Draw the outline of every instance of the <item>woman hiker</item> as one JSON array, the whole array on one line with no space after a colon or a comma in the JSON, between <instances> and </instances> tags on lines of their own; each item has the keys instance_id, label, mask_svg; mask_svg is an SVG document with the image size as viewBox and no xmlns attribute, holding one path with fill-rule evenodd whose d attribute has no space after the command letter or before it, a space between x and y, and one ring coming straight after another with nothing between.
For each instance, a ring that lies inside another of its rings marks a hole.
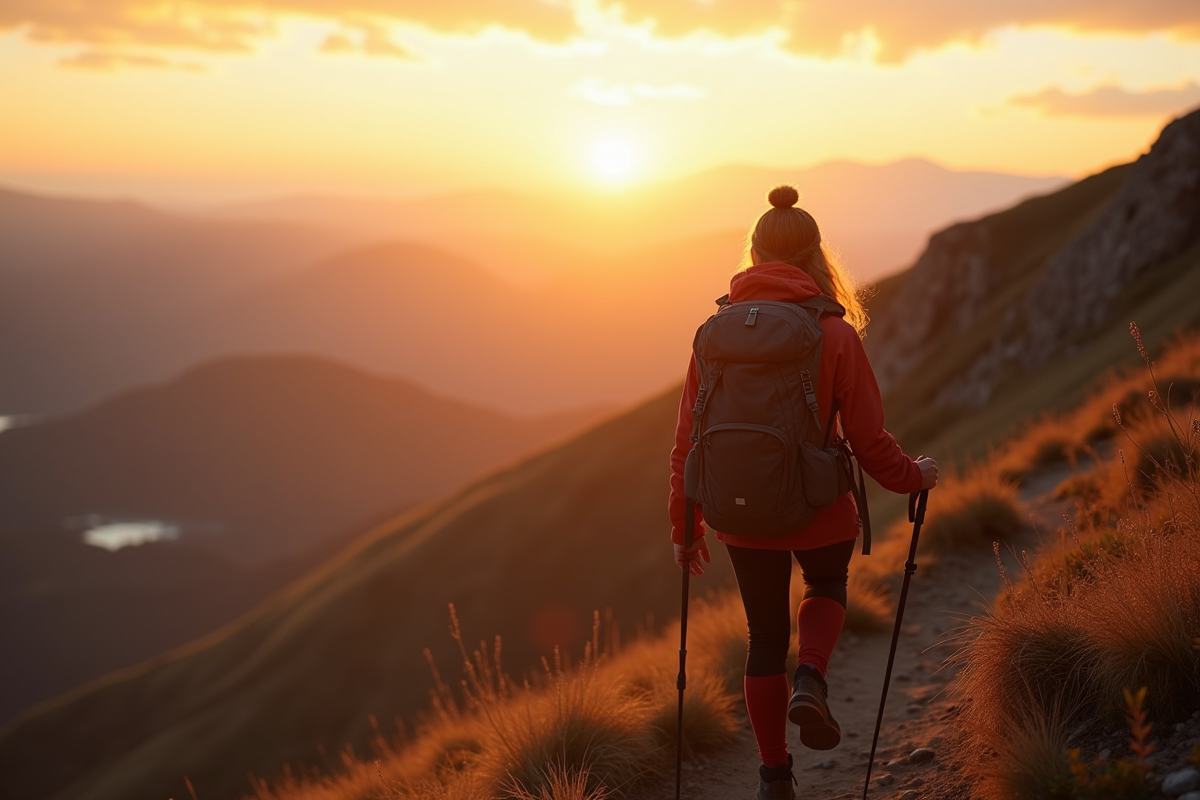
<instances>
[{"instance_id":1,"label":"woman hiker","mask_svg":"<svg viewBox=\"0 0 1200 800\"><path fill-rule=\"evenodd\" d=\"M769 538L713 532L727 546L748 621L749 639L744 682L745 701L761 759L757 800L794 800L792 761L785 736L787 720L799 725L802 745L824 751L839 745L841 731L828 706L827 668L845 618L848 566L859 530L858 512L850 491L818 512L813 522L789 535ZM731 303L753 300L799 303L821 295L843 306L845 315L821 314L823 346L816 395L820 410L835 409L842 430L863 470L886 489L901 494L934 487L938 478L937 462L929 458L912 461L885 429L881 396L861 340L868 319L847 275L823 242L816 222L809 213L795 206L799 195L792 186L779 186L768 194L772 208L761 215L750 234L749 267L731 277L729 299ZM684 464L692 447L693 413L699 387L694 355L688 370L679 410L675 445L672 451L669 507L676 564L697 576L711 557L698 510L695 543L684 547ZM790 685L786 673L791 614L789 589L792 557L799 563L806 591L797 611L799 638L798 668Z\"/></svg>"}]
</instances>

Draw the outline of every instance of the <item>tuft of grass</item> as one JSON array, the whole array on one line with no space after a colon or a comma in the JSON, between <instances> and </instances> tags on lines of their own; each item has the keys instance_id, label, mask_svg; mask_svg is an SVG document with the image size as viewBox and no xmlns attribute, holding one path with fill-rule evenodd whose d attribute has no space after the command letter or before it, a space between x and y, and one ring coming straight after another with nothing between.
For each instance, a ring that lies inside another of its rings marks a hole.
<instances>
[{"instance_id":1,"label":"tuft of grass","mask_svg":"<svg viewBox=\"0 0 1200 800\"><path fill-rule=\"evenodd\" d=\"M1073 420L1068 417L1043 416L1028 425L993 459L1002 479L1020 485L1030 472L1058 463L1076 464L1079 458L1088 452L1088 443Z\"/></svg>"},{"instance_id":2,"label":"tuft of grass","mask_svg":"<svg viewBox=\"0 0 1200 800\"><path fill-rule=\"evenodd\" d=\"M519 798L522 792L536 796L551 787L557 770L578 771L586 776L587 791L630 786L651 767L659 745L650 723L652 709L646 699L620 691L617 685L604 679L594 665L586 665L574 674L555 676L551 690L531 694L520 702L497 704L483 709L484 722L492 734L488 747L473 763L484 782L502 788L502 796Z\"/></svg>"},{"instance_id":3,"label":"tuft of grass","mask_svg":"<svg viewBox=\"0 0 1200 800\"><path fill-rule=\"evenodd\" d=\"M705 598L693 604L693 613L689 613L689 663L695 663L698 671L718 678L726 692L741 697L748 642L748 628L744 609L739 595L734 590L714 598ZM678 627L673 627L673 640L678 640Z\"/></svg>"},{"instance_id":4,"label":"tuft of grass","mask_svg":"<svg viewBox=\"0 0 1200 800\"><path fill-rule=\"evenodd\" d=\"M718 750L733 741L740 728L738 713L740 695L729 692L723 679L716 675L696 669L689 669L684 697L684 716L683 741L685 757L691 759L695 754ZM665 675L648 698L651 705L650 723L659 747L666 751L674 752L676 732L678 727L678 695L673 674Z\"/></svg>"},{"instance_id":5,"label":"tuft of grass","mask_svg":"<svg viewBox=\"0 0 1200 800\"><path fill-rule=\"evenodd\" d=\"M848 593L845 622L844 626L846 630L861 633L875 632L887 629L894 610L891 594L877 581L873 580L863 572L855 571L850 576L848 584Z\"/></svg>"},{"instance_id":6,"label":"tuft of grass","mask_svg":"<svg viewBox=\"0 0 1200 800\"><path fill-rule=\"evenodd\" d=\"M1020 721L1013 730L1000 732L996 738L997 750L993 759L982 762L972 759L961 759L967 771L975 774L976 782L972 796L982 800L1021 800L1025 798L1043 798L1047 800L1071 800L1070 765L1066 749L1066 730L1058 716L1033 715Z\"/></svg>"},{"instance_id":7,"label":"tuft of grass","mask_svg":"<svg viewBox=\"0 0 1200 800\"><path fill-rule=\"evenodd\" d=\"M578 768L566 768L556 764L550 767L546 784L541 787L535 795L521 787L514 787L513 794L514 800L606 800L613 794L607 788L594 786L586 771Z\"/></svg>"},{"instance_id":8,"label":"tuft of grass","mask_svg":"<svg viewBox=\"0 0 1200 800\"><path fill-rule=\"evenodd\" d=\"M1162 398L1137 327L1130 326L1154 386L1144 397L1152 414L1124 414L1117 406L1111 414L1115 430L1129 440L1113 459L1058 487L1059 494L1080 500L1081 524L1070 523L1058 541L1045 546L1019 586L1009 584L997 603L969 623L955 658L961 665L957 690L971 699L957 722L972 752L995 752L997 757L967 767L978 779L984 797L1035 796L1066 800L1119 799L1134 800L1150 796L1144 777L1152 747L1145 698L1154 698L1156 716L1168 721L1188 715L1200 700L1200 654L1193 644L1200 633L1200 477L1195 463L1200 443L1200 422L1191 410L1182 420ZM1068 739L1091 726L1119 723L1123 707L1135 759L1087 761ZM1177 362L1186 358L1200 375L1200 336L1170 355ZM1128 391L1128 385L1112 380L1112 386Z\"/></svg>"},{"instance_id":9,"label":"tuft of grass","mask_svg":"<svg viewBox=\"0 0 1200 800\"><path fill-rule=\"evenodd\" d=\"M1010 539L1023 528L1023 516L1016 485L1002 476L999 469L990 462L971 466L963 475L947 477L930 496L927 514L920 541L923 551L944 552L984 547L990 549L994 541ZM897 523L893 538L904 541L902 530L907 531L910 523L903 521Z\"/></svg>"}]
</instances>

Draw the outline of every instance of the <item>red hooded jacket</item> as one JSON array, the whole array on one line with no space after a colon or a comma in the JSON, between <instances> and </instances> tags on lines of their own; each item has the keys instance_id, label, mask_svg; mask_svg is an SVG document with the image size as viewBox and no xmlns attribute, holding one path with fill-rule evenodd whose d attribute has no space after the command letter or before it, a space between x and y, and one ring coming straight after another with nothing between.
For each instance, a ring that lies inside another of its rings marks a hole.
<instances>
[{"instance_id":1,"label":"red hooded jacket","mask_svg":"<svg viewBox=\"0 0 1200 800\"><path fill-rule=\"evenodd\" d=\"M861 341L853 327L839 316L823 315L820 322L823 332L823 349L817 395L820 407L828 411L835 399L841 427L864 471L887 490L899 493L918 492L922 482L919 467L900 449L893 436L885 430L882 398ZM718 540L739 547L798 550L816 548L856 538L859 527L857 509L851 494L847 494L820 511L812 523L791 535L772 538L745 537L716 532ZM779 262L769 262L752 267L733 276L730 285L730 302L753 300L799 302L821 294L813 278L798 268ZM672 451L669 505L673 543L684 543L685 506L683 472L686 457L691 448L692 413L698 389L694 358L689 365L679 408L675 445ZM696 537L704 535L703 518L697 508Z\"/></svg>"}]
</instances>

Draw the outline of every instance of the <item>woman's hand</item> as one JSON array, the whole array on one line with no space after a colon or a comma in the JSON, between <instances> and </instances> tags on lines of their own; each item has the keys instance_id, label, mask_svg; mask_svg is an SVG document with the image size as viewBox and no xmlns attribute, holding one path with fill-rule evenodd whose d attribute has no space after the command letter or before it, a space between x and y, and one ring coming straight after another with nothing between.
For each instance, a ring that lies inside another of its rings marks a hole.
<instances>
[{"instance_id":1,"label":"woman's hand","mask_svg":"<svg viewBox=\"0 0 1200 800\"><path fill-rule=\"evenodd\" d=\"M700 537L689 549L680 544L674 544L675 561L681 569L690 569L690 575L700 575L704 573L703 562L711 562L709 551L704 537Z\"/></svg>"},{"instance_id":2,"label":"woman's hand","mask_svg":"<svg viewBox=\"0 0 1200 800\"><path fill-rule=\"evenodd\" d=\"M921 489L931 489L935 487L938 481L938 466L935 459L925 457L921 457L916 462L921 474L922 482Z\"/></svg>"}]
</instances>

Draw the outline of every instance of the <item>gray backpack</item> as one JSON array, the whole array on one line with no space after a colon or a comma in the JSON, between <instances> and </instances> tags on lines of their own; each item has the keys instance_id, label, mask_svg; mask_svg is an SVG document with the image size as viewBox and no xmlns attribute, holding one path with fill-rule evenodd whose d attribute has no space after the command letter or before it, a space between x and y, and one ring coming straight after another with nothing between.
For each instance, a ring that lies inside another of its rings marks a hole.
<instances>
[{"instance_id":1,"label":"gray backpack","mask_svg":"<svg viewBox=\"0 0 1200 800\"><path fill-rule=\"evenodd\" d=\"M726 296L717 301L720 309L697 330L693 345L699 388L693 412L692 448L686 460L685 481L688 521L694 516L693 503L699 504L705 520L717 531L746 537L777 537L795 533L813 521L820 509L830 505L847 492L853 490L863 522L863 554L870 551L870 526L860 467L856 481L848 442L834 434L835 407L823 426L816 396L822 353L821 313L844 314L842 306L823 296L797 303L766 301L729 302Z\"/></svg>"}]
</instances>

